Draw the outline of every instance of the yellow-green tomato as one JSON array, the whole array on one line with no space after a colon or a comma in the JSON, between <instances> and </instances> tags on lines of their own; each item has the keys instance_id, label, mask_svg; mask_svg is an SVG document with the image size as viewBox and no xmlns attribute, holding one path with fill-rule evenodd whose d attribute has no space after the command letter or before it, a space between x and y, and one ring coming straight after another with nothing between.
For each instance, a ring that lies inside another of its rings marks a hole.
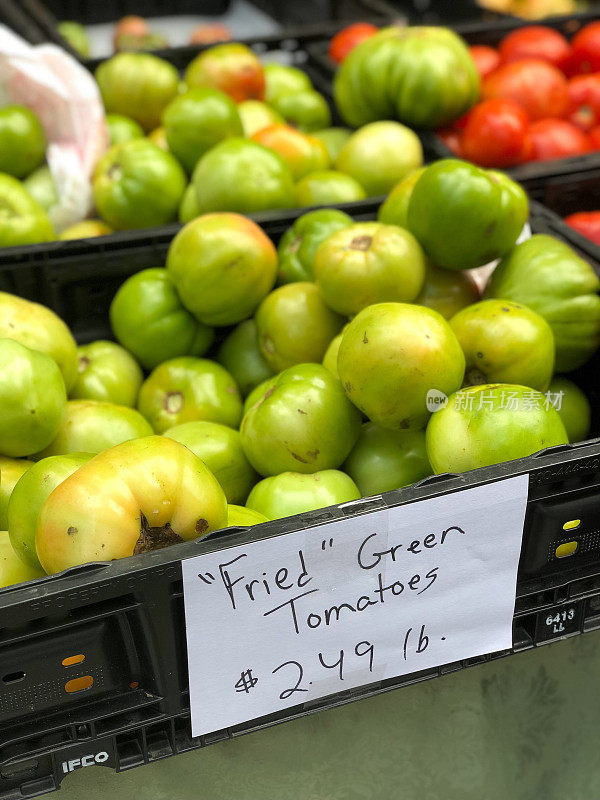
<instances>
[{"instance_id":1,"label":"yellow-green tomato","mask_svg":"<svg viewBox=\"0 0 600 800\"><path fill-rule=\"evenodd\" d=\"M412 302L417 296L423 285L425 277L425 256L418 242L411 233L394 225L387 225L377 222L363 222L337 231L327 238L317 249L314 261L315 280L328 306L343 315L352 316L367 306L384 302Z\"/></svg>"},{"instance_id":2,"label":"yellow-green tomato","mask_svg":"<svg viewBox=\"0 0 600 800\"><path fill-rule=\"evenodd\" d=\"M144 137L144 130L136 121L129 117L119 114L107 114L106 119L109 135L109 145L112 146L127 141Z\"/></svg>"},{"instance_id":3,"label":"yellow-green tomato","mask_svg":"<svg viewBox=\"0 0 600 800\"><path fill-rule=\"evenodd\" d=\"M246 100L238 104L237 109L243 128L243 133L246 138L249 138L262 129L272 125L284 124L284 119L277 111L269 106L265 103L258 100Z\"/></svg>"},{"instance_id":4,"label":"yellow-green tomato","mask_svg":"<svg viewBox=\"0 0 600 800\"><path fill-rule=\"evenodd\" d=\"M2 211L0 218L0 247L6 247L21 246L51 241L56 237L49 219L44 210L36 201L20 181L9 175L0 173L0 204Z\"/></svg>"},{"instance_id":5,"label":"yellow-green tomato","mask_svg":"<svg viewBox=\"0 0 600 800\"><path fill-rule=\"evenodd\" d=\"M17 178L23 178L29 175L40 166L44 159L46 151L46 137L42 126L37 116L28 107L17 105L5 105L0 110L0 172L9 174Z\"/></svg>"},{"instance_id":6,"label":"yellow-green tomato","mask_svg":"<svg viewBox=\"0 0 600 800\"><path fill-rule=\"evenodd\" d=\"M302 178L296 185L295 191L296 203L297 207L324 206L357 201L364 199L366 195L364 188L351 176L335 170L321 170L309 174Z\"/></svg>"},{"instance_id":7,"label":"yellow-green tomato","mask_svg":"<svg viewBox=\"0 0 600 800\"><path fill-rule=\"evenodd\" d=\"M301 364L286 370L277 376L274 383L245 413L240 429L244 450L251 464L264 477L287 471L310 473L340 466L353 447L360 431L361 415L347 398L339 381L320 364Z\"/></svg>"},{"instance_id":8,"label":"yellow-green tomato","mask_svg":"<svg viewBox=\"0 0 600 800\"><path fill-rule=\"evenodd\" d=\"M247 396L244 402L243 411L244 416L253 406L262 401L264 397L275 384L278 378L278 375L273 375L272 377L268 378L255 387Z\"/></svg>"},{"instance_id":9,"label":"yellow-green tomato","mask_svg":"<svg viewBox=\"0 0 600 800\"><path fill-rule=\"evenodd\" d=\"M36 528L36 551L41 564L49 574L92 561L107 561L147 552L186 540L191 540L227 526L227 503L222 489L208 468L184 445L162 436L151 436L123 443L100 454L84 465L53 490L40 511Z\"/></svg>"},{"instance_id":10,"label":"yellow-green tomato","mask_svg":"<svg viewBox=\"0 0 600 800\"><path fill-rule=\"evenodd\" d=\"M263 300L255 315L260 350L265 360L274 372L278 372L296 364L313 362L320 363L330 342L341 330L345 321L343 317L335 313L325 302L319 289L315 284L307 282L295 282L277 288Z\"/></svg>"},{"instance_id":11,"label":"yellow-green tomato","mask_svg":"<svg viewBox=\"0 0 600 800\"><path fill-rule=\"evenodd\" d=\"M156 433L163 433L168 429L186 422L205 420L221 423L230 427L237 428L242 415L242 401L236 384L232 376L220 365L210 360L190 357L182 357L165 362L154 370L141 387L138 400L138 409L150 423Z\"/></svg>"},{"instance_id":12,"label":"yellow-green tomato","mask_svg":"<svg viewBox=\"0 0 600 800\"><path fill-rule=\"evenodd\" d=\"M407 218L408 207L414 186L426 168L421 167L412 171L398 182L389 193L386 199L379 208L378 213L378 221L388 224L394 224L404 228L408 227Z\"/></svg>"},{"instance_id":13,"label":"yellow-green tomato","mask_svg":"<svg viewBox=\"0 0 600 800\"><path fill-rule=\"evenodd\" d=\"M344 332L338 355L338 372L348 397L370 420L383 427L398 430L424 427L429 416L428 399L432 390L449 394L460 388L464 377L465 360L461 347L453 331L440 314L428 308L400 303L381 303L364 308L348 325Z\"/></svg>"},{"instance_id":14,"label":"yellow-green tomato","mask_svg":"<svg viewBox=\"0 0 600 800\"><path fill-rule=\"evenodd\" d=\"M327 127L331 124L331 112L328 104L323 95L313 89L281 92L271 99L270 103L284 118L289 124L303 132L311 132Z\"/></svg>"},{"instance_id":15,"label":"yellow-green tomato","mask_svg":"<svg viewBox=\"0 0 600 800\"><path fill-rule=\"evenodd\" d=\"M358 499L361 497L359 489L349 476L338 470L328 469L308 475L296 472L285 472L273 477L266 478L255 486L248 499L247 506L272 520L290 516Z\"/></svg>"},{"instance_id":16,"label":"yellow-green tomato","mask_svg":"<svg viewBox=\"0 0 600 800\"><path fill-rule=\"evenodd\" d=\"M471 305L459 312L450 320L450 324L464 352L466 361L465 384L472 385L495 383L508 383L527 386L542 392L547 389L553 373L555 347L551 328L541 316L523 305L503 300L490 299Z\"/></svg>"},{"instance_id":17,"label":"yellow-green tomato","mask_svg":"<svg viewBox=\"0 0 600 800\"><path fill-rule=\"evenodd\" d=\"M129 352L119 345L110 341L101 340L78 347L78 377L69 395L71 399L87 399L107 401L118 405L135 407L139 390L143 380L143 374L141 368Z\"/></svg>"},{"instance_id":18,"label":"yellow-green tomato","mask_svg":"<svg viewBox=\"0 0 600 800\"><path fill-rule=\"evenodd\" d=\"M434 310L441 314L445 319L449 320L462 309L479 301L481 296L477 285L470 275L466 272L444 270L437 268L427 261L425 272L425 281L420 292L414 301L415 304L425 306Z\"/></svg>"},{"instance_id":19,"label":"yellow-green tomato","mask_svg":"<svg viewBox=\"0 0 600 800\"><path fill-rule=\"evenodd\" d=\"M270 104L274 100L277 95L288 92L301 92L313 89L309 76L303 71L295 67L273 63L267 63L263 67L265 82L265 102Z\"/></svg>"},{"instance_id":20,"label":"yellow-green tomato","mask_svg":"<svg viewBox=\"0 0 600 800\"><path fill-rule=\"evenodd\" d=\"M43 570L26 565L18 556L14 550L6 530L0 533L0 588L23 583L41 577L45 574Z\"/></svg>"},{"instance_id":21,"label":"yellow-green tomato","mask_svg":"<svg viewBox=\"0 0 600 800\"><path fill-rule=\"evenodd\" d=\"M52 311L44 306L4 292L0 292L0 338L11 338L30 348L46 354L53 359L61 371L67 391L71 389L76 379L78 364L76 343L66 324Z\"/></svg>"},{"instance_id":22,"label":"yellow-green tomato","mask_svg":"<svg viewBox=\"0 0 600 800\"><path fill-rule=\"evenodd\" d=\"M432 415L426 430L427 454L434 473L461 472L525 457L548 447L568 443L568 437L559 414L551 405L543 394L527 387L505 384L489 384L464 389L449 396L447 405Z\"/></svg>"},{"instance_id":23,"label":"yellow-green tomato","mask_svg":"<svg viewBox=\"0 0 600 800\"><path fill-rule=\"evenodd\" d=\"M332 339L326 351L322 361L323 366L330 371L332 375L339 379L337 364L339 349L343 335L343 331Z\"/></svg>"},{"instance_id":24,"label":"yellow-green tomato","mask_svg":"<svg viewBox=\"0 0 600 800\"><path fill-rule=\"evenodd\" d=\"M69 227L62 231L57 238L60 240L73 240L85 238L93 238L106 235L113 233L112 229L102 221L90 219L91 220L84 220Z\"/></svg>"},{"instance_id":25,"label":"yellow-green tomato","mask_svg":"<svg viewBox=\"0 0 600 800\"><path fill-rule=\"evenodd\" d=\"M13 459L0 456L0 531L8 530L8 519L7 515L10 498L14 488L19 479L28 469L32 467L33 462L23 459Z\"/></svg>"},{"instance_id":26,"label":"yellow-green tomato","mask_svg":"<svg viewBox=\"0 0 600 800\"><path fill-rule=\"evenodd\" d=\"M198 202L196 190L193 184L189 184L182 197L178 212L178 216L179 222L185 225L193 220L201 214L200 208Z\"/></svg>"},{"instance_id":27,"label":"yellow-green tomato","mask_svg":"<svg viewBox=\"0 0 600 800\"><path fill-rule=\"evenodd\" d=\"M244 506L232 504L228 504L227 509L227 527L243 527L256 525L268 521L267 517L260 513Z\"/></svg>"},{"instance_id":28,"label":"yellow-green tomato","mask_svg":"<svg viewBox=\"0 0 600 800\"><path fill-rule=\"evenodd\" d=\"M175 426L166 431L164 435L185 445L200 458L211 471L223 489L228 503L240 504L244 503L252 487L258 481L258 476L247 460L242 446L239 432L230 427L218 423L206 421L194 421Z\"/></svg>"},{"instance_id":29,"label":"yellow-green tomato","mask_svg":"<svg viewBox=\"0 0 600 800\"><path fill-rule=\"evenodd\" d=\"M581 389L572 381L562 376L555 376L550 383L547 394L563 421L570 443L584 441L588 436L591 425L591 409L589 400Z\"/></svg>"},{"instance_id":30,"label":"yellow-green tomato","mask_svg":"<svg viewBox=\"0 0 600 800\"><path fill-rule=\"evenodd\" d=\"M61 426L52 442L37 455L38 459L53 455L61 455L76 452L99 453L122 442L152 434L152 428L146 419L136 409L112 403L94 400L72 400L67 403L66 412Z\"/></svg>"},{"instance_id":31,"label":"yellow-green tomato","mask_svg":"<svg viewBox=\"0 0 600 800\"><path fill-rule=\"evenodd\" d=\"M425 432L421 430L391 431L370 422L363 424L359 438L344 465L344 470L356 483L363 497L374 495L406 486L424 478L432 473L426 452Z\"/></svg>"},{"instance_id":32,"label":"yellow-green tomato","mask_svg":"<svg viewBox=\"0 0 600 800\"><path fill-rule=\"evenodd\" d=\"M250 319L238 324L225 339L218 350L217 359L220 364L228 370L235 380L243 397L247 396L253 389L274 373L260 352L257 329L254 319Z\"/></svg>"},{"instance_id":33,"label":"yellow-green tomato","mask_svg":"<svg viewBox=\"0 0 600 800\"><path fill-rule=\"evenodd\" d=\"M26 476L18 481L9 504L7 526L12 545L21 560L33 568L42 569L35 550L35 534L38 517L44 503L54 489L81 466L94 456L89 453L73 453L66 455L52 456L45 458L33 465Z\"/></svg>"},{"instance_id":34,"label":"yellow-green tomato","mask_svg":"<svg viewBox=\"0 0 600 800\"><path fill-rule=\"evenodd\" d=\"M335 163L340 151L353 133L350 128L340 127L331 127L312 132L314 136L322 141L327 150L331 163Z\"/></svg>"},{"instance_id":35,"label":"yellow-green tomato","mask_svg":"<svg viewBox=\"0 0 600 800\"><path fill-rule=\"evenodd\" d=\"M59 196L52 176L48 166L42 166L37 169L27 178L23 182L23 186L29 194L46 213L55 205L59 202Z\"/></svg>"}]
</instances>

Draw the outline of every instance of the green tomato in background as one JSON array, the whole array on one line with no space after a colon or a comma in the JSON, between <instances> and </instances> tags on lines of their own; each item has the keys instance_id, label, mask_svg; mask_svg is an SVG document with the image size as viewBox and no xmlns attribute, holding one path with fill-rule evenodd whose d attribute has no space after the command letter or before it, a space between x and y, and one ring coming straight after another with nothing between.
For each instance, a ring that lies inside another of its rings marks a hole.
<instances>
[{"instance_id":1,"label":"green tomato in background","mask_svg":"<svg viewBox=\"0 0 600 800\"><path fill-rule=\"evenodd\" d=\"M101 63L94 73L98 84L107 113L115 113L129 116L139 123L146 132L152 131L160 125L163 110L179 92L179 76L176 68L166 61L153 55L144 53L120 53Z\"/></svg>"},{"instance_id":2,"label":"green tomato in background","mask_svg":"<svg viewBox=\"0 0 600 800\"><path fill-rule=\"evenodd\" d=\"M119 405L132 407L136 405L138 392L143 380L143 374L141 368L129 352L119 345L110 341L100 340L78 347L78 374L77 379L69 394L70 399L86 399L106 401Z\"/></svg>"},{"instance_id":3,"label":"green tomato in background","mask_svg":"<svg viewBox=\"0 0 600 800\"><path fill-rule=\"evenodd\" d=\"M313 135L324 143L328 152L329 157L332 164L335 162L341 150L353 133L350 128L340 127L332 127L312 132Z\"/></svg>"},{"instance_id":4,"label":"green tomato in background","mask_svg":"<svg viewBox=\"0 0 600 800\"><path fill-rule=\"evenodd\" d=\"M346 326L345 325L340 333L332 339L326 351L321 364L334 376L339 379L339 375L337 367L337 363L339 350L344 331Z\"/></svg>"},{"instance_id":5,"label":"green tomato in background","mask_svg":"<svg viewBox=\"0 0 600 800\"><path fill-rule=\"evenodd\" d=\"M297 183L295 191L296 205L302 207L324 205L335 205L348 202L354 202L366 198L366 193L362 186L352 177L343 173L332 170L322 170L308 174Z\"/></svg>"},{"instance_id":6,"label":"green tomato in background","mask_svg":"<svg viewBox=\"0 0 600 800\"><path fill-rule=\"evenodd\" d=\"M265 360L260 351L256 323L252 318L238 324L225 339L218 350L217 360L234 378L240 390L241 395L245 397L257 386L273 374L272 370Z\"/></svg>"},{"instance_id":7,"label":"green tomato in background","mask_svg":"<svg viewBox=\"0 0 600 800\"><path fill-rule=\"evenodd\" d=\"M266 127L276 124L284 124L285 121L281 115L267 104L257 100L245 100L236 107L242 124L243 134L246 138L251 138L253 134Z\"/></svg>"},{"instance_id":8,"label":"green tomato in background","mask_svg":"<svg viewBox=\"0 0 600 800\"><path fill-rule=\"evenodd\" d=\"M183 306L166 268L151 268L140 272L126 280L117 292L110 306L110 320L113 331L120 344L133 354L143 367L150 370L167 360L184 355L201 356L209 349L214 337L213 330L195 319Z\"/></svg>"},{"instance_id":9,"label":"green tomato in background","mask_svg":"<svg viewBox=\"0 0 600 800\"><path fill-rule=\"evenodd\" d=\"M184 193L178 211L178 218L180 223L185 225L198 217L201 213L198 202L196 190L194 185L190 183Z\"/></svg>"},{"instance_id":10,"label":"green tomato in background","mask_svg":"<svg viewBox=\"0 0 600 800\"><path fill-rule=\"evenodd\" d=\"M446 406L433 414L427 427L426 436L427 453L434 473L461 472L528 456L543 449L568 442L568 438L559 414L548 402L544 395L531 389L516 385L504 384L489 384L464 389L451 395Z\"/></svg>"},{"instance_id":11,"label":"green tomato in background","mask_svg":"<svg viewBox=\"0 0 600 800\"><path fill-rule=\"evenodd\" d=\"M352 134L339 153L334 168L355 178L370 196L386 195L398 182L423 164L423 150L419 138L412 130L397 122L385 120L368 124Z\"/></svg>"},{"instance_id":12,"label":"green tomato in background","mask_svg":"<svg viewBox=\"0 0 600 800\"><path fill-rule=\"evenodd\" d=\"M330 235L317 249L314 259L314 277L326 303L337 312L346 316L352 316L367 306L383 302L413 302L422 287L425 277L425 256L418 242L410 232L393 225L387 225L377 222L365 222L353 224Z\"/></svg>"},{"instance_id":13,"label":"green tomato in background","mask_svg":"<svg viewBox=\"0 0 600 800\"><path fill-rule=\"evenodd\" d=\"M437 162L426 168L414 185L408 206L407 219L409 230L415 235L434 264L442 268L460 270L484 265L506 254L514 247L528 216L528 198L523 188L502 173L483 169L457 159L445 159Z\"/></svg>"},{"instance_id":14,"label":"green tomato in background","mask_svg":"<svg viewBox=\"0 0 600 800\"><path fill-rule=\"evenodd\" d=\"M245 415L252 407L261 402L270 389L275 386L279 375L273 375L266 379L259 384L249 393L244 402L243 409L243 415Z\"/></svg>"},{"instance_id":15,"label":"green tomato in background","mask_svg":"<svg viewBox=\"0 0 600 800\"><path fill-rule=\"evenodd\" d=\"M229 503L239 504L244 503L252 487L258 481L258 476L249 463L244 453L239 432L228 426L208 421L192 421L168 429L163 435L183 444L202 460L211 471L221 486Z\"/></svg>"},{"instance_id":16,"label":"green tomato in background","mask_svg":"<svg viewBox=\"0 0 600 800\"><path fill-rule=\"evenodd\" d=\"M42 166L37 169L23 181L23 185L27 192L46 213L55 205L59 202L59 196L50 171L49 166Z\"/></svg>"},{"instance_id":17,"label":"green tomato in background","mask_svg":"<svg viewBox=\"0 0 600 800\"><path fill-rule=\"evenodd\" d=\"M63 378L57 365L47 354L28 348L16 340L0 338L0 454L12 457L28 456L41 450L54 438L62 423L66 406L66 392Z\"/></svg>"},{"instance_id":18,"label":"green tomato in background","mask_svg":"<svg viewBox=\"0 0 600 800\"><path fill-rule=\"evenodd\" d=\"M331 126L331 112L328 104L323 95L311 89L301 91L283 92L278 94L272 99L270 104L283 116L287 123L303 132L309 133Z\"/></svg>"},{"instance_id":19,"label":"green tomato in background","mask_svg":"<svg viewBox=\"0 0 600 800\"><path fill-rule=\"evenodd\" d=\"M90 453L73 453L66 455L58 455L45 458L33 465L26 476L19 480L11 497L8 510L8 533L12 545L19 558L31 568L42 569L35 549L35 536L37 520L42 507L48 497L56 487L77 470L82 464L87 463L94 455Z\"/></svg>"},{"instance_id":20,"label":"green tomato in background","mask_svg":"<svg viewBox=\"0 0 600 800\"><path fill-rule=\"evenodd\" d=\"M57 26L58 32L68 43L76 51L84 58L90 58L90 43L89 38L85 29L81 24L74 21L60 21Z\"/></svg>"},{"instance_id":21,"label":"green tomato in background","mask_svg":"<svg viewBox=\"0 0 600 800\"><path fill-rule=\"evenodd\" d=\"M154 370L141 387L138 400L138 409L150 423L156 433L163 433L174 426L197 420L206 420L237 428L242 415L242 401L233 377L220 365L212 361L190 357L181 357L164 362Z\"/></svg>"},{"instance_id":22,"label":"green tomato in background","mask_svg":"<svg viewBox=\"0 0 600 800\"><path fill-rule=\"evenodd\" d=\"M313 89L309 76L301 70L295 67L283 65L276 63L268 63L263 66L265 81L265 103L272 104L275 98L280 94L302 92Z\"/></svg>"},{"instance_id":23,"label":"green tomato in background","mask_svg":"<svg viewBox=\"0 0 600 800\"><path fill-rule=\"evenodd\" d=\"M321 364L302 364L291 368L278 375L269 389L245 414L240 429L244 450L249 461L262 476L269 476L288 471L311 473L340 466L353 447L360 431L360 414L347 398L340 383Z\"/></svg>"},{"instance_id":24,"label":"green tomato in background","mask_svg":"<svg viewBox=\"0 0 600 800\"><path fill-rule=\"evenodd\" d=\"M550 383L547 393L559 414L564 425L569 439L571 443L583 441L587 438L591 427L591 409L589 400L581 389L572 381L562 376L555 376Z\"/></svg>"},{"instance_id":25,"label":"green tomato in background","mask_svg":"<svg viewBox=\"0 0 600 800\"><path fill-rule=\"evenodd\" d=\"M113 230L101 220L88 219L79 222L63 230L57 238L60 240L72 240L86 238L91 238L112 234Z\"/></svg>"},{"instance_id":26,"label":"green tomato in background","mask_svg":"<svg viewBox=\"0 0 600 800\"><path fill-rule=\"evenodd\" d=\"M227 527L244 527L258 524L269 521L263 514L246 507L233 504L228 504L227 509Z\"/></svg>"},{"instance_id":27,"label":"green tomato in background","mask_svg":"<svg viewBox=\"0 0 600 800\"><path fill-rule=\"evenodd\" d=\"M309 212L300 216L286 232L281 239L278 248L279 269L278 276L278 283L282 284L298 281L312 281L314 277L314 258L318 246L334 232L348 227L353 224L352 218L343 212L335 209L325 209Z\"/></svg>"},{"instance_id":28,"label":"green tomato in background","mask_svg":"<svg viewBox=\"0 0 600 800\"><path fill-rule=\"evenodd\" d=\"M0 205L3 211L0 221L0 247L8 247L19 246L51 241L55 238L52 226L45 212L17 179L5 174L0 174Z\"/></svg>"},{"instance_id":29,"label":"green tomato in background","mask_svg":"<svg viewBox=\"0 0 600 800\"><path fill-rule=\"evenodd\" d=\"M200 159L193 173L192 181L196 189L199 208L202 212L219 211L234 211L247 214L272 209L284 209L294 207L294 188L293 179L289 168L279 155L255 142L240 138L231 138L217 144Z\"/></svg>"},{"instance_id":30,"label":"green tomato in background","mask_svg":"<svg viewBox=\"0 0 600 800\"><path fill-rule=\"evenodd\" d=\"M420 177L425 172L426 167L421 167L414 170L404 177L394 186L386 199L379 208L377 217L379 221L388 224L394 224L404 228L408 228L408 207L414 186Z\"/></svg>"},{"instance_id":31,"label":"green tomato in background","mask_svg":"<svg viewBox=\"0 0 600 800\"><path fill-rule=\"evenodd\" d=\"M162 119L169 148L188 172L192 171L201 156L217 143L227 138L243 136L242 123L235 104L224 92L207 87L196 87L177 97L167 106Z\"/></svg>"},{"instance_id":32,"label":"green tomato in background","mask_svg":"<svg viewBox=\"0 0 600 800\"><path fill-rule=\"evenodd\" d=\"M112 147L98 163L94 175L93 189L96 208L104 220L115 230L158 226L174 221L187 184L184 171L175 158L146 139L135 139Z\"/></svg>"},{"instance_id":33,"label":"green tomato in background","mask_svg":"<svg viewBox=\"0 0 600 800\"><path fill-rule=\"evenodd\" d=\"M263 480L254 487L248 499L247 506L272 520L295 515L322 508L359 499L361 495L359 489L348 475L335 469L327 469L309 475L290 471Z\"/></svg>"},{"instance_id":34,"label":"green tomato in background","mask_svg":"<svg viewBox=\"0 0 600 800\"><path fill-rule=\"evenodd\" d=\"M66 411L61 426L52 442L37 454L38 459L50 456L84 452L96 454L126 441L152 435L153 431L147 420L135 409L108 402L93 400L72 400L67 403Z\"/></svg>"},{"instance_id":35,"label":"green tomato in background","mask_svg":"<svg viewBox=\"0 0 600 800\"><path fill-rule=\"evenodd\" d=\"M145 133L141 125L133 119L127 116L120 114L107 114L106 119L109 135L109 145L113 146L130 140L144 138Z\"/></svg>"},{"instance_id":36,"label":"green tomato in background","mask_svg":"<svg viewBox=\"0 0 600 800\"><path fill-rule=\"evenodd\" d=\"M392 431L379 427L372 422L363 424L359 438L344 465L344 471L354 480L363 497L375 495L409 485L426 477L432 473L426 452L425 432L420 430Z\"/></svg>"},{"instance_id":37,"label":"green tomato in background","mask_svg":"<svg viewBox=\"0 0 600 800\"><path fill-rule=\"evenodd\" d=\"M28 108L18 105L8 105L0 108L0 171L16 178L25 178L41 165L45 158L47 144L44 130L37 116Z\"/></svg>"},{"instance_id":38,"label":"green tomato in background","mask_svg":"<svg viewBox=\"0 0 600 800\"><path fill-rule=\"evenodd\" d=\"M77 376L78 363L76 342L67 326L54 312L42 305L4 292L0 292L0 338L14 339L29 348L45 353L53 359L61 371L67 392L72 388Z\"/></svg>"},{"instance_id":39,"label":"green tomato in background","mask_svg":"<svg viewBox=\"0 0 600 800\"><path fill-rule=\"evenodd\" d=\"M275 289L263 300L255 315L260 352L267 363L275 373L297 364L313 362L320 363L330 342L341 330L345 322L344 318L333 311L327 306L321 293L315 283L305 282L295 282Z\"/></svg>"},{"instance_id":40,"label":"green tomato in background","mask_svg":"<svg viewBox=\"0 0 600 800\"><path fill-rule=\"evenodd\" d=\"M544 234L536 234L515 247L495 269L485 290L484 297L504 299L524 304L545 318L553 332L556 348L555 368L559 372L569 372L584 364L600 346L600 279L590 264L565 243Z\"/></svg>"},{"instance_id":41,"label":"green tomato in background","mask_svg":"<svg viewBox=\"0 0 600 800\"><path fill-rule=\"evenodd\" d=\"M33 462L25 459L13 459L0 456L0 531L4 531L8 530L8 517L7 515L10 498L16 484L20 478L28 469L32 467Z\"/></svg>"},{"instance_id":42,"label":"green tomato in background","mask_svg":"<svg viewBox=\"0 0 600 800\"><path fill-rule=\"evenodd\" d=\"M46 575L41 568L37 569L24 564L16 553L13 548L7 532L0 532L0 588L24 583Z\"/></svg>"},{"instance_id":43,"label":"green tomato in background","mask_svg":"<svg viewBox=\"0 0 600 800\"><path fill-rule=\"evenodd\" d=\"M452 271L439 269L427 261L425 271L425 281L421 290L414 303L428 307L440 313L445 319L449 320L462 309L479 301L481 297L477 284L467 272Z\"/></svg>"}]
</instances>

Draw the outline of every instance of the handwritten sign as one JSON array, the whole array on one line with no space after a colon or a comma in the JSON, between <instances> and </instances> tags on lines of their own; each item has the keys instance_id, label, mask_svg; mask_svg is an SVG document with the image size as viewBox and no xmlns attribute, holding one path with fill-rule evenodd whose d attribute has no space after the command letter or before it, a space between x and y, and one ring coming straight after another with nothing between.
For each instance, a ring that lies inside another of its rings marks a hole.
<instances>
[{"instance_id":1,"label":"handwritten sign","mask_svg":"<svg viewBox=\"0 0 600 800\"><path fill-rule=\"evenodd\" d=\"M193 737L213 732L334 693L478 655L511 648L517 571L529 483L526 475L403 506L352 517L191 558L183 562L184 588Z\"/></svg>"}]
</instances>

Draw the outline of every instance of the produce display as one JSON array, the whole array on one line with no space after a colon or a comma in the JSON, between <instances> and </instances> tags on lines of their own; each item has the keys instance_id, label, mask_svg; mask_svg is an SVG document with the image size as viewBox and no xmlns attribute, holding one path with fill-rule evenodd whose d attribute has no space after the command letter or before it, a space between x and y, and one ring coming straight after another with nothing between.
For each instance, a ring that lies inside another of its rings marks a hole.
<instances>
[{"instance_id":1,"label":"produce display","mask_svg":"<svg viewBox=\"0 0 600 800\"><path fill-rule=\"evenodd\" d=\"M125 281L112 300L110 319L115 339L78 346L64 323L49 308L0 292L0 527L6 530L0 555L0 584L5 585L92 561L122 558L197 538L230 525L251 525L400 488L435 473L464 471L530 455L542 449L585 439L591 424L590 402L570 375L600 349L600 277L564 242L539 233L516 243L528 215L528 200L520 186L503 174L451 158L423 168L415 158L400 169L376 220L357 221L340 210L327 208L302 214L276 243L252 220L233 212L206 212L185 225L172 241L163 267L142 270ZM499 259L482 293L469 270Z\"/></svg>"}]
</instances>

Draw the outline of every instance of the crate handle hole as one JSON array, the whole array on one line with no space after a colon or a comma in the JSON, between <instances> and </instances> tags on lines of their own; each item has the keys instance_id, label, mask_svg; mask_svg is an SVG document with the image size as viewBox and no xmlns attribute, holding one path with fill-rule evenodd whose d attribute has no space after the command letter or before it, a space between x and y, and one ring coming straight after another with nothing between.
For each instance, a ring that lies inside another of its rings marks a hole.
<instances>
[{"instance_id":1,"label":"crate handle hole","mask_svg":"<svg viewBox=\"0 0 600 800\"><path fill-rule=\"evenodd\" d=\"M70 680L65 685L65 691L68 693L74 693L86 690L92 687L94 680L92 676L88 675Z\"/></svg>"},{"instance_id":2,"label":"crate handle hole","mask_svg":"<svg viewBox=\"0 0 600 800\"><path fill-rule=\"evenodd\" d=\"M64 658L61 662L63 666L68 667L76 665L82 663L85 659L85 654L79 654L77 655L71 656Z\"/></svg>"},{"instance_id":3,"label":"crate handle hole","mask_svg":"<svg viewBox=\"0 0 600 800\"><path fill-rule=\"evenodd\" d=\"M3 683L8 684L16 683L22 681L26 677L26 673L23 671L14 671L16 672L9 673L3 676L2 679Z\"/></svg>"}]
</instances>

